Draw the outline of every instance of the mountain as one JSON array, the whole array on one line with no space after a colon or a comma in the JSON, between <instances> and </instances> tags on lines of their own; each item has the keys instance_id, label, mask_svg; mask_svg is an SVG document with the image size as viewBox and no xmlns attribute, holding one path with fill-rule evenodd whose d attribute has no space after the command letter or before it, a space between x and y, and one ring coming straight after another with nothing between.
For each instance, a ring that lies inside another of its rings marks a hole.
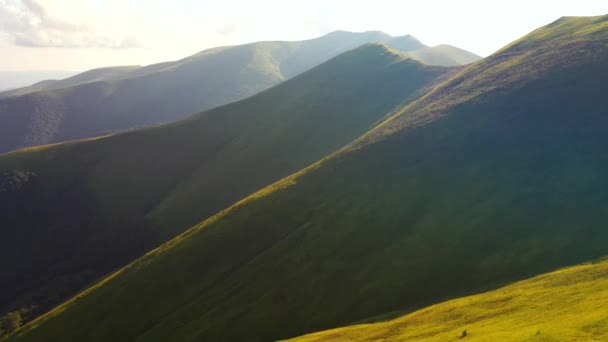
<instances>
[{"instance_id":1,"label":"mountain","mask_svg":"<svg viewBox=\"0 0 608 342\"><path fill-rule=\"evenodd\" d=\"M608 81L608 16L601 17L563 18L524 37L482 61L460 68L424 89L424 95L405 103L382 122L342 149L227 208L99 282L9 337L7 341L85 340L90 341L155 341L178 340L267 341L287 338L342 325L396 310L408 311L451 298L482 291L568 265L581 263L607 254L608 194L606 140L608 99L602 86ZM35 153L47 165L62 165L61 158L48 162L62 150L76 148L87 151L86 144L73 144L10 156L24 159L18 168L8 160L3 161L21 172L19 179L35 179L40 172L33 168ZM385 92L385 86L363 81L375 91L341 101L340 105L355 108ZM129 192L144 192L152 182L134 180ZM89 151L81 155L81 162L91 164ZM367 55L371 46L350 53ZM116 170L129 170L128 163ZM138 154L127 153L128 161ZM204 207L198 201L192 207Z\"/></svg>"},{"instance_id":2,"label":"mountain","mask_svg":"<svg viewBox=\"0 0 608 342\"><path fill-rule=\"evenodd\" d=\"M346 51L366 43L392 42L396 48L407 50L427 48L411 36L395 37L376 31L360 33L337 31L316 39L292 42L261 42L243 45L210 49L181 60L142 67L119 67L93 70L62 81L41 84L0 94L0 153L4 153L18 148L93 137L178 120L193 114L245 98L293 77ZM425 61L426 55L415 55L415 59ZM454 65L446 54L445 65Z\"/></svg>"},{"instance_id":3,"label":"mountain","mask_svg":"<svg viewBox=\"0 0 608 342\"><path fill-rule=\"evenodd\" d=\"M432 47L427 46L423 44L411 35L399 37L393 38L382 43L394 49L405 52L411 58L430 65L451 66L466 65L477 61L482 58L474 53L449 45L443 44Z\"/></svg>"},{"instance_id":4,"label":"mountain","mask_svg":"<svg viewBox=\"0 0 608 342\"><path fill-rule=\"evenodd\" d=\"M452 66L469 64L479 60L479 56L468 51L444 44L433 47L427 47L408 52L408 55L412 58L431 65L439 65Z\"/></svg>"},{"instance_id":5,"label":"mountain","mask_svg":"<svg viewBox=\"0 0 608 342\"><path fill-rule=\"evenodd\" d=\"M391 38L383 43L387 46L397 50L407 52L411 52L427 48L429 47L425 45L418 40L414 37L410 35L406 35L399 37ZM430 64L432 63L427 63Z\"/></svg>"},{"instance_id":6,"label":"mountain","mask_svg":"<svg viewBox=\"0 0 608 342\"><path fill-rule=\"evenodd\" d=\"M4 270L0 275L0 314L23 308L33 317L75 293L101 276L125 264L246 196L302 168L335 151L367 131L396 108L419 97L424 91L459 69L427 66L407 58L381 45L366 45L335 58L274 88L245 100L211 110L173 124L79 142L32 148L0 156L0 213L3 223L0 229L0 265Z\"/></svg>"},{"instance_id":7,"label":"mountain","mask_svg":"<svg viewBox=\"0 0 608 342\"><path fill-rule=\"evenodd\" d=\"M46 80L53 79L61 79L75 75L77 73L72 71L52 70L46 71L0 71L0 89L12 89L22 87L26 87L32 84Z\"/></svg>"},{"instance_id":8,"label":"mountain","mask_svg":"<svg viewBox=\"0 0 608 342\"><path fill-rule=\"evenodd\" d=\"M598 303L605 303L608 299L608 262L593 263L560 270L524 281L487 293L457 299L426 308L393 320L336 329L309 335L290 340L295 342L330 341L410 341L414 342L449 341L458 341L466 330L466 341L556 341L608 341L608 308Z\"/></svg>"},{"instance_id":9,"label":"mountain","mask_svg":"<svg viewBox=\"0 0 608 342\"><path fill-rule=\"evenodd\" d=\"M0 99L14 96L18 96L41 91L65 88L87 83L103 81L108 81L119 78L124 75L141 67L139 66L121 66L117 67L110 67L94 69L60 80L47 80L41 81L29 86L0 93Z\"/></svg>"}]
</instances>

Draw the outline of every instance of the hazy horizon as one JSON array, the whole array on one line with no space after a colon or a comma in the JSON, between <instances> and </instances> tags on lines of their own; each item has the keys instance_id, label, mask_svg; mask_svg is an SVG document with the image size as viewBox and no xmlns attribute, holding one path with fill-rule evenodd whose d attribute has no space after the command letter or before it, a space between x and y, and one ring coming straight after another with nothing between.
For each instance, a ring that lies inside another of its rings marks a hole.
<instances>
[{"instance_id":1,"label":"hazy horizon","mask_svg":"<svg viewBox=\"0 0 608 342\"><path fill-rule=\"evenodd\" d=\"M62 71L79 72L100 67L120 65L147 65L160 62L180 59L211 47L267 40L301 40L315 38L336 30L357 32L380 31L396 36L410 34L429 46L448 44L470 51L484 57L525 34L562 16L578 16L601 15L608 13L608 2L593 0L577 3L565 1L553 1L549 3L516 1L489 5L488 1L469 0L458 2L438 0L421 3L408 1L380 0L370 4L352 3L342 0L328 2L286 3L276 0L262 0L255 3L237 0L214 3L183 0L172 1L158 0L104 1L44 0L0 0L0 52L3 56L0 66L1 72Z\"/></svg>"}]
</instances>

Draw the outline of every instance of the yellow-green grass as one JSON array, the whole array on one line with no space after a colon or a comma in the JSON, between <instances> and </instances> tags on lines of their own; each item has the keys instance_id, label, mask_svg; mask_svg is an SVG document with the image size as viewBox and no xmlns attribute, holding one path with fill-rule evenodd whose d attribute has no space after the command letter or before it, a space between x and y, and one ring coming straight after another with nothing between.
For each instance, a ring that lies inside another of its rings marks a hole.
<instances>
[{"instance_id":1,"label":"yellow-green grass","mask_svg":"<svg viewBox=\"0 0 608 342\"><path fill-rule=\"evenodd\" d=\"M329 330L288 340L294 342L335 341L413 341L423 342L442 341L469 341L474 342L507 341L535 342L582 341L608 341L608 261L582 265L556 271L513 284L497 290L477 295L460 298L428 307L389 321L357 325ZM466 329L466 337L461 336Z\"/></svg>"},{"instance_id":2,"label":"yellow-green grass","mask_svg":"<svg viewBox=\"0 0 608 342\"><path fill-rule=\"evenodd\" d=\"M531 45L534 45L546 43L555 38L560 36L567 35L574 39L576 39L587 35L600 33L603 30L608 29L608 15L587 17L562 17L549 25L540 28L499 50L501 52L523 48L527 48Z\"/></svg>"}]
</instances>

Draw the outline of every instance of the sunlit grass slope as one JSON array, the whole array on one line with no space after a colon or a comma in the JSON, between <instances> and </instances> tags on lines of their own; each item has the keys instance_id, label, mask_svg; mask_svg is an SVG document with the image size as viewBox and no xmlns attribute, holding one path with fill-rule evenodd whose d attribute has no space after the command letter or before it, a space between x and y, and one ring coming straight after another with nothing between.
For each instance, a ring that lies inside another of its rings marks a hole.
<instances>
[{"instance_id":1,"label":"sunlit grass slope","mask_svg":"<svg viewBox=\"0 0 608 342\"><path fill-rule=\"evenodd\" d=\"M481 61L474 64L432 91L427 93L424 97L408 106L381 126L365 136L360 142L364 143L377 140L393 133L400 133L409 129L432 121L452 111L471 103L476 104L490 96L503 94L507 91L518 91L525 83L529 84L542 78L562 72L562 78L569 76L567 69L580 65L589 64L586 69L589 72L593 65L599 65L604 62L607 47L606 40L608 29L608 16L600 17L563 17L548 25L536 30ZM575 85L561 80L559 84L566 89ZM598 81L583 80L587 82L594 82L599 86ZM523 95L518 100L527 101ZM578 79L586 78L582 76Z\"/></svg>"},{"instance_id":2,"label":"sunlit grass slope","mask_svg":"<svg viewBox=\"0 0 608 342\"><path fill-rule=\"evenodd\" d=\"M578 264L608 254L608 158L607 154L608 102L603 85L608 81L608 31L603 18L570 18L576 25L543 43L500 53L466 68L396 114L354 144L228 208L185 233L18 332L9 341L85 340L90 341L263 341L283 339L338 326L393 311L410 310L492 288L568 265ZM581 35L568 34L581 30L588 32Z\"/></svg>"},{"instance_id":3,"label":"sunlit grass slope","mask_svg":"<svg viewBox=\"0 0 608 342\"><path fill-rule=\"evenodd\" d=\"M491 342L495 341L540 342L593 341L608 341L608 270L608 262L594 263L560 270L510 285L501 289L473 296L461 298L442 303L387 321L335 329L308 335L290 340L294 342L349 341L410 341L415 342L454 341ZM465 330L467 337L462 337Z\"/></svg>"},{"instance_id":4,"label":"sunlit grass slope","mask_svg":"<svg viewBox=\"0 0 608 342\"><path fill-rule=\"evenodd\" d=\"M254 192L314 162L348 143L371 128L397 108L420 95L423 90L452 69L426 66L405 58L381 45L367 45L338 57L277 87L245 100L206 112L174 124L96 139L17 151L0 157L0 267L0 313L31 305L36 306L38 312L63 299L102 275L124 265L211 215Z\"/></svg>"}]
</instances>

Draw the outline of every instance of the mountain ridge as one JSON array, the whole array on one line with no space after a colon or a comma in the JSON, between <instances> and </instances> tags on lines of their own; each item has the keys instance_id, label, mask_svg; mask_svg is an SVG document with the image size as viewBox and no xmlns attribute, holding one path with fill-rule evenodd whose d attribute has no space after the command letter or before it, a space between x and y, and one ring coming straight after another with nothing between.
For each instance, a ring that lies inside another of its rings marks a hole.
<instances>
[{"instance_id":1,"label":"mountain ridge","mask_svg":"<svg viewBox=\"0 0 608 342\"><path fill-rule=\"evenodd\" d=\"M57 89L66 88L83 84L102 81L108 81L125 75L141 67L142 66L117 66L113 67L105 67L92 69L61 80L45 80L38 82L33 85L4 92L0 92L0 99L8 97L19 96L40 91L47 91Z\"/></svg>"},{"instance_id":2,"label":"mountain ridge","mask_svg":"<svg viewBox=\"0 0 608 342\"><path fill-rule=\"evenodd\" d=\"M54 338L101 340L277 340L342 325L395 310L410 310L606 255L608 235L599 222L608 222L606 206L608 183L604 176L608 169L605 109L608 104L601 85L608 80L608 28L594 18L573 18L564 26L518 42L517 46L530 54L513 55L506 49L489 59L455 70L425 94L388 112L389 118L350 145L232 205L165 244L17 332L8 341L42 341ZM529 59L537 56L565 58L550 62L529 78L528 69L543 60ZM552 47L563 49L573 46L586 48L580 59L566 50L543 53ZM552 38L539 44L534 43L546 33Z\"/></svg>"},{"instance_id":3,"label":"mountain ridge","mask_svg":"<svg viewBox=\"0 0 608 342\"><path fill-rule=\"evenodd\" d=\"M142 67L114 68L115 72L94 82L86 75L96 71L90 71L67 80L52 83L47 90L30 92L27 88L14 90L8 94L23 94L19 96L8 96L0 100L0 118L6 123L0 130L0 154L17 148L92 137L174 121L205 110L242 99L278 84L342 53L365 43L390 41L393 37L377 32L352 33L342 32L330 34L314 39L293 42L271 41L224 47L212 48L174 62L168 62ZM85 78L85 83L69 82ZM62 84L73 85L66 88Z\"/></svg>"},{"instance_id":4,"label":"mountain ridge","mask_svg":"<svg viewBox=\"0 0 608 342\"><path fill-rule=\"evenodd\" d=\"M19 150L0 156L0 183L13 184L0 192L0 215L5 218L5 225L1 228L6 239L0 242L0 260L11 260L20 255L28 255L27 262L5 265L7 272L0 275L0 311L38 304L37 312L65 296L62 291L71 292L100 276L130 261L233 203L342 147L374 125L399 106L420 96L420 91L456 69L427 66L396 53L381 45L368 45L349 51L301 75L250 98L195 115L182 121L147 129L87 140ZM57 278L69 285L56 289Z\"/></svg>"}]
</instances>

